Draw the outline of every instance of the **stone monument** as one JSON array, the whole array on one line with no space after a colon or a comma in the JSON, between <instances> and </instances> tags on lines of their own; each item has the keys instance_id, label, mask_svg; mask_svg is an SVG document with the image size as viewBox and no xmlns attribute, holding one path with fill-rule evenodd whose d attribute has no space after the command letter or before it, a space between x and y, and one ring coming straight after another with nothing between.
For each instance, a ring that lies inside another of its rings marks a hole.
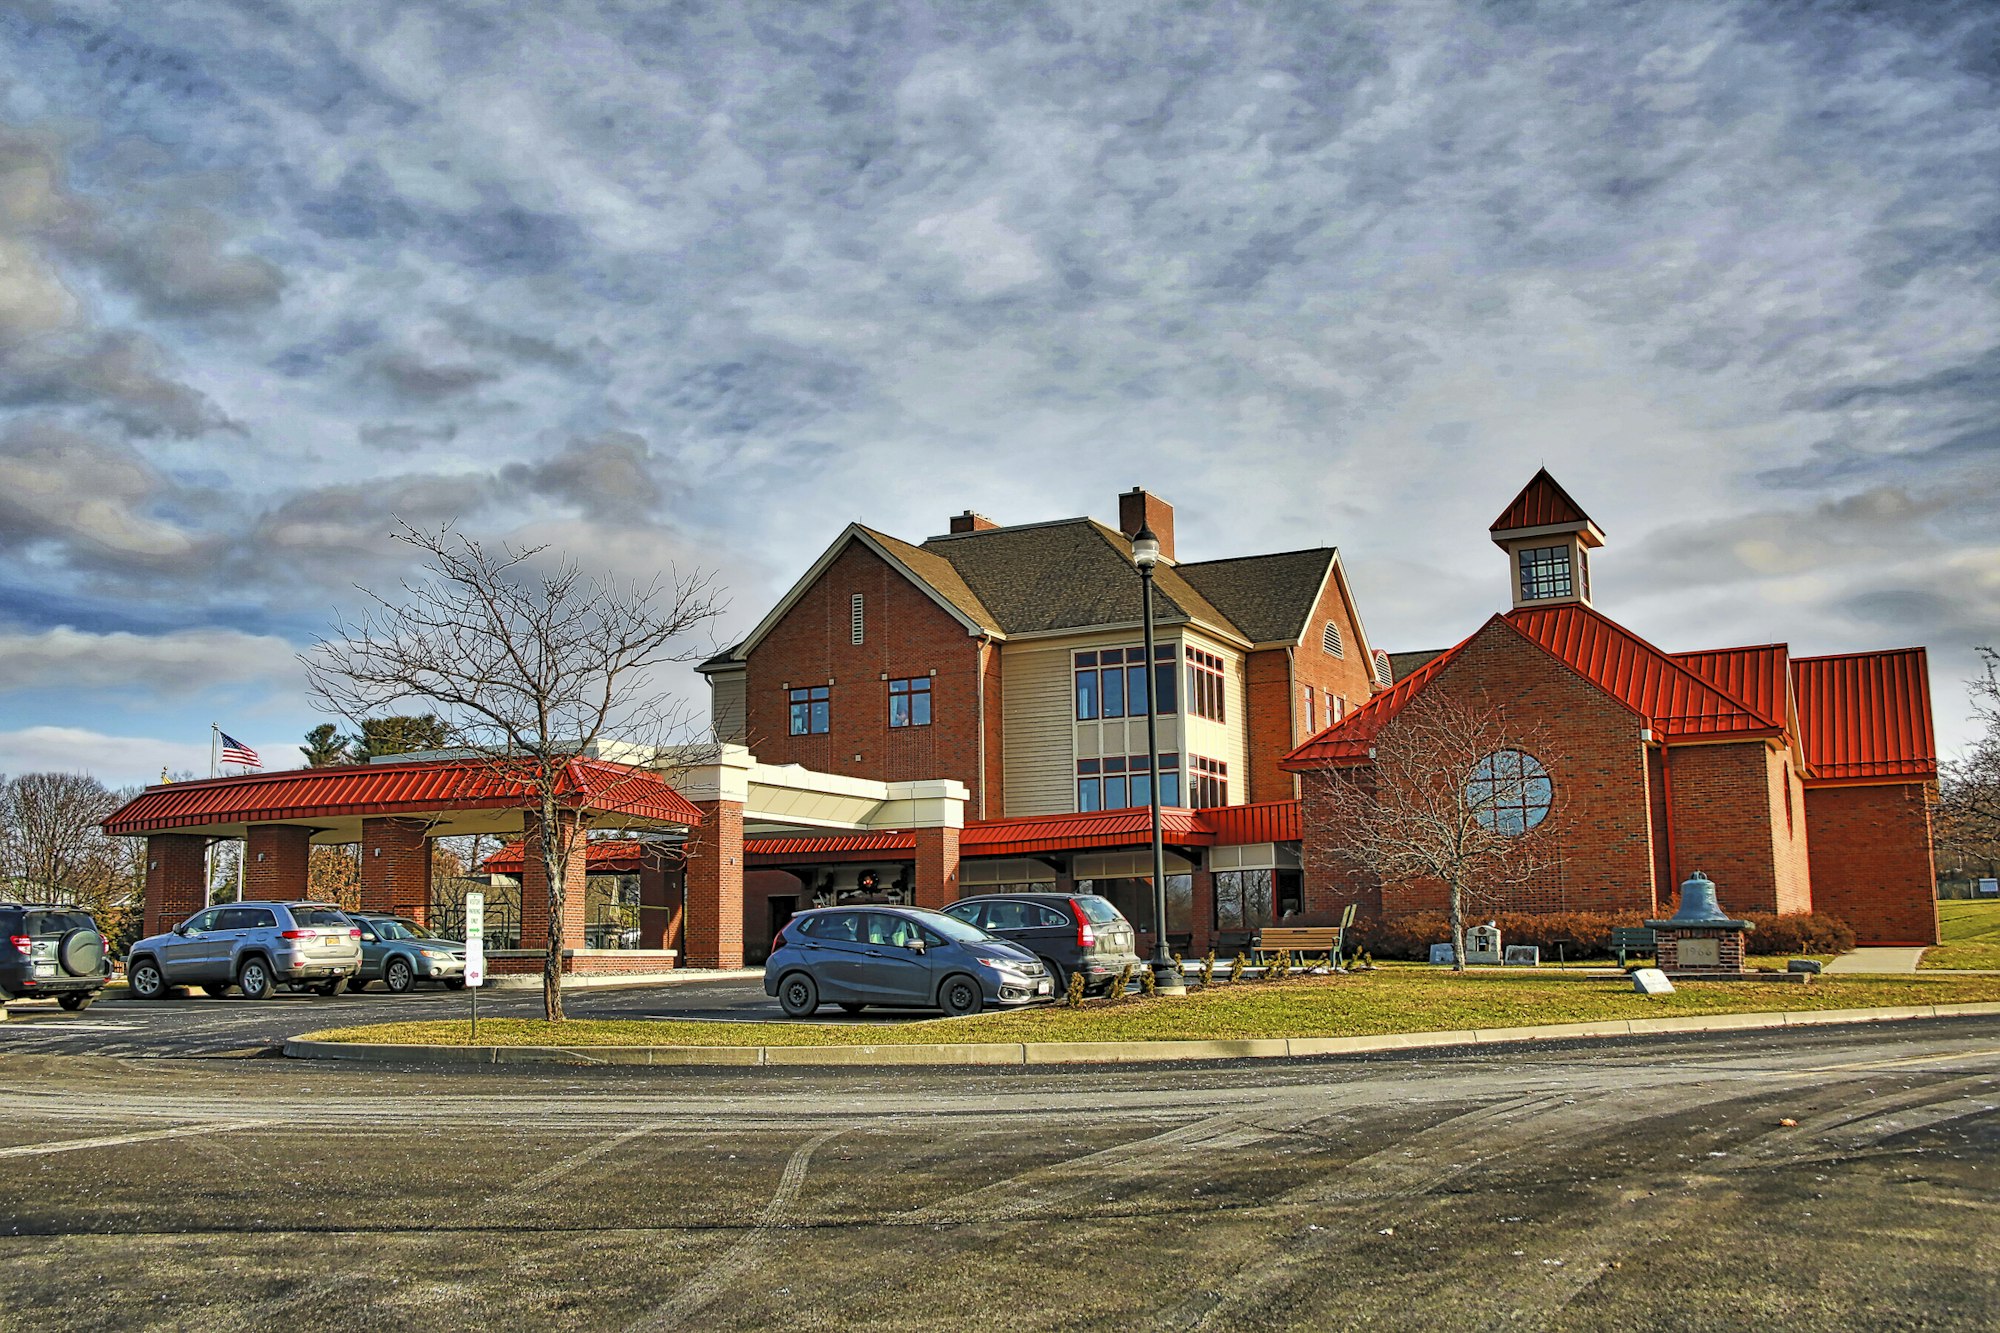
<instances>
[{"instance_id":1,"label":"stone monument","mask_svg":"<svg viewBox=\"0 0 2000 1333\"><path fill-rule=\"evenodd\" d=\"M1473 927L1466 932L1466 963L1471 964L1501 965L1504 957L1501 936L1495 922L1490 921L1484 925Z\"/></svg>"},{"instance_id":2,"label":"stone monument","mask_svg":"<svg viewBox=\"0 0 2000 1333\"><path fill-rule=\"evenodd\" d=\"M1732 978L1753 975L1746 966L1746 934L1755 927L1748 921L1728 918L1718 902L1715 884L1698 869L1682 884L1680 907L1672 918L1649 920L1644 924L1655 932L1655 958L1658 969L1671 978Z\"/></svg>"}]
</instances>

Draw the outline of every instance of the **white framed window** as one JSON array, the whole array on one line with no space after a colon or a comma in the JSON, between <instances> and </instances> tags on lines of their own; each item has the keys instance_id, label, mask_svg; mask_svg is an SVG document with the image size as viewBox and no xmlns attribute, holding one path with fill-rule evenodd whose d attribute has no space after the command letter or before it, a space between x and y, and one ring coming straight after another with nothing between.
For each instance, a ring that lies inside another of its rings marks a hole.
<instances>
[{"instance_id":1,"label":"white framed window","mask_svg":"<svg viewBox=\"0 0 2000 1333\"><path fill-rule=\"evenodd\" d=\"M1344 657L1344 644L1338 625L1332 621L1327 621L1323 627L1322 640L1323 652L1336 657Z\"/></svg>"},{"instance_id":2,"label":"white framed window","mask_svg":"<svg viewBox=\"0 0 2000 1333\"><path fill-rule=\"evenodd\" d=\"M1481 825L1507 836L1519 835L1541 824L1550 812L1553 800L1553 783L1545 767L1536 757L1519 750L1501 749L1478 761L1466 783L1465 792L1472 815Z\"/></svg>"},{"instance_id":3,"label":"white framed window","mask_svg":"<svg viewBox=\"0 0 2000 1333\"><path fill-rule=\"evenodd\" d=\"M856 645L864 644L865 629L864 595L857 592L851 596L851 642Z\"/></svg>"}]
</instances>

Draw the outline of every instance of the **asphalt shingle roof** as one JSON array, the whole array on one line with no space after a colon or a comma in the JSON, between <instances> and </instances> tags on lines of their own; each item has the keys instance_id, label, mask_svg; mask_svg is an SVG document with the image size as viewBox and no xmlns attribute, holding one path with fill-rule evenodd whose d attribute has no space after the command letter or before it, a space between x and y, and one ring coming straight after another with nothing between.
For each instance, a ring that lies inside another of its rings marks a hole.
<instances>
[{"instance_id":1,"label":"asphalt shingle roof","mask_svg":"<svg viewBox=\"0 0 2000 1333\"><path fill-rule=\"evenodd\" d=\"M1180 564L1176 572L1208 598L1252 642L1297 642L1302 636L1336 553L1331 547L1291 552Z\"/></svg>"}]
</instances>

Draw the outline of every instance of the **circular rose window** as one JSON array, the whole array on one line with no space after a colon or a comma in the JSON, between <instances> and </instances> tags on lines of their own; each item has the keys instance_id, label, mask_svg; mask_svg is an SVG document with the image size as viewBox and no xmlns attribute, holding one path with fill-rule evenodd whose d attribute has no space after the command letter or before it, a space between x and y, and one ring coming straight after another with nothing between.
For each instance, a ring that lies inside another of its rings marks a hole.
<instances>
[{"instance_id":1,"label":"circular rose window","mask_svg":"<svg viewBox=\"0 0 2000 1333\"><path fill-rule=\"evenodd\" d=\"M1518 750L1504 749L1488 755L1476 764L1466 786L1467 799L1476 819L1484 826L1505 835L1518 835L1539 825L1549 814L1553 797L1553 784L1544 766L1536 757Z\"/></svg>"}]
</instances>

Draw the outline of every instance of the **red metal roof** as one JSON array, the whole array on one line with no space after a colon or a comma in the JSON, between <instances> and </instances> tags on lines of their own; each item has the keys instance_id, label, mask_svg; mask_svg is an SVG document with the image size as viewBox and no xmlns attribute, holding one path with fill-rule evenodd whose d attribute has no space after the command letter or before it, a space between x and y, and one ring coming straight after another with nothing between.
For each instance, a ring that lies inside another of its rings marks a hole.
<instances>
[{"instance_id":1,"label":"red metal roof","mask_svg":"<svg viewBox=\"0 0 2000 1333\"><path fill-rule=\"evenodd\" d=\"M531 797L526 783L510 780L479 760L398 763L301 769L153 786L111 815L103 824L107 834L130 835L217 824L309 821L319 818L431 813L454 810L525 808ZM569 762L562 791L565 805L689 826L700 823L700 812L654 773L603 760L578 758Z\"/></svg>"},{"instance_id":2,"label":"red metal roof","mask_svg":"<svg viewBox=\"0 0 2000 1333\"><path fill-rule=\"evenodd\" d=\"M1673 660L1734 698L1740 699L1762 716L1777 722L1788 719L1791 712L1788 703L1791 691L1788 646L1782 643L1674 654Z\"/></svg>"},{"instance_id":3,"label":"red metal roof","mask_svg":"<svg viewBox=\"0 0 2000 1333\"><path fill-rule=\"evenodd\" d=\"M1493 523L1489 530L1494 533L1517 529L1568 524L1590 524L1591 520L1545 469L1538 470L1535 476Z\"/></svg>"},{"instance_id":4,"label":"red metal roof","mask_svg":"<svg viewBox=\"0 0 2000 1333\"><path fill-rule=\"evenodd\" d=\"M1925 649L1911 648L1791 660L1791 669L1797 701L1801 744L1814 781L1829 782L1895 778L1922 780L1936 777L1937 763Z\"/></svg>"},{"instance_id":5,"label":"red metal roof","mask_svg":"<svg viewBox=\"0 0 2000 1333\"><path fill-rule=\"evenodd\" d=\"M1292 771L1306 770L1329 764L1341 765L1365 762L1381 728L1407 705L1463 648L1464 642L1438 654L1388 688L1373 695L1339 722L1314 735L1284 756L1279 766Z\"/></svg>"},{"instance_id":6,"label":"red metal roof","mask_svg":"<svg viewBox=\"0 0 2000 1333\"><path fill-rule=\"evenodd\" d=\"M960 856L1025 855L1103 847L1141 846L1150 841L1150 815L1145 807L1113 811L1054 815L968 824L960 834ZM1177 846L1227 845L1300 839L1300 804L1294 800L1192 810L1173 806L1161 809L1164 840ZM879 856L884 859L906 859L914 855L915 837L908 831L842 835L745 839L745 855L762 860L851 860Z\"/></svg>"},{"instance_id":7,"label":"red metal roof","mask_svg":"<svg viewBox=\"0 0 2000 1333\"><path fill-rule=\"evenodd\" d=\"M1768 716L1709 682L1635 634L1591 608L1577 603L1556 606L1517 608L1503 616L1508 623L1632 709L1669 742L1784 733L1784 718Z\"/></svg>"},{"instance_id":8,"label":"red metal roof","mask_svg":"<svg viewBox=\"0 0 2000 1333\"><path fill-rule=\"evenodd\" d=\"M632 839L597 839L588 842L586 848L586 870L598 873L634 873L639 869L644 844ZM515 842L504 845L480 864L485 873L518 874L525 868L524 843Z\"/></svg>"}]
</instances>

